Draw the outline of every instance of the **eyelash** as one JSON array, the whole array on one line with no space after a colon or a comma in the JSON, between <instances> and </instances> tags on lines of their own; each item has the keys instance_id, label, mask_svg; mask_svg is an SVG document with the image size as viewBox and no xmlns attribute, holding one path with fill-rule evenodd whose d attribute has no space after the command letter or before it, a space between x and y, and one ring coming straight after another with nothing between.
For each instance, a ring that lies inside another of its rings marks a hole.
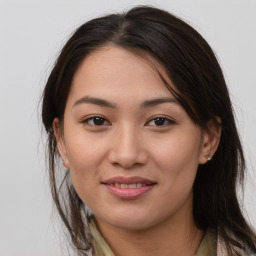
<instances>
[{"instance_id":1,"label":"eyelash","mask_svg":"<svg viewBox=\"0 0 256 256\"><path fill-rule=\"evenodd\" d=\"M153 118L146 122L145 126L166 127L167 126L169 126L175 124L176 122L169 118L162 116L158 116ZM94 115L96 116L92 116L82 121L83 124L87 124L87 125L100 127L101 126L109 126L111 125L109 121L103 117L98 115ZM160 122L160 125L150 125L150 122ZM93 123L93 124L89 122L92 121ZM94 122L99 122L98 124ZM108 124L103 124L106 123Z\"/></svg>"},{"instance_id":2,"label":"eyelash","mask_svg":"<svg viewBox=\"0 0 256 256\"><path fill-rule=\"evenodd\" d=\"M98 115L94 115L96 116L92 116L82 121L83 124L86 124L92 126L104 126L102 125L106 122L108 123L107 126L110 126L111 125L110 122L103 117ZM95 124L95 121L98 122L96 121L102 122L103 120L103 124ZM94 122L94 124L90 124L89 122L91 121Z\"/></svg>"},{"instance_id":3,"label":"eyelash","mask_svg":"<svg viewBox=\"0 0 256 256\"><path fill-rule=\"evenodd\" d=\"M162 124L164 125L151 125L153 126L160 127L164 127L169 126L175 124L175 121L171 119L164 116L158 116L156 117L155 117L149 120L146 124L146 126L150 126L149 123L151 122L155 122L157 121L161 123Z\"/></svg>"}]
</instances>

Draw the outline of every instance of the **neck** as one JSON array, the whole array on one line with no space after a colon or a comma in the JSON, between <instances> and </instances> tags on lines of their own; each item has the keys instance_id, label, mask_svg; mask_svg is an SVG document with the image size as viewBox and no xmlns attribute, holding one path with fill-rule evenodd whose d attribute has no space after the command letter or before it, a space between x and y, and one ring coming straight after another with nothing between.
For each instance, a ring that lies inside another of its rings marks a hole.
<instances>
[{"instance_id":1,"label":"neck","mask_svg":"<svg viewBox=\"0 0 256 256\"><path fill-rule=\"evenodd\" d=\"M180 218L184 220L183 216L178 216L178 218L164 221L156 226L141 230L130 230L117 228L95 217L100 230L103 236L115 254L121 256L129 256L134 255L139 256L160 255L165 256L170 255L181 256L193 256L196 252L203 235L203 231L196 227L192 217L183 221L179 221Z\"/></svg>"}]
</instances>

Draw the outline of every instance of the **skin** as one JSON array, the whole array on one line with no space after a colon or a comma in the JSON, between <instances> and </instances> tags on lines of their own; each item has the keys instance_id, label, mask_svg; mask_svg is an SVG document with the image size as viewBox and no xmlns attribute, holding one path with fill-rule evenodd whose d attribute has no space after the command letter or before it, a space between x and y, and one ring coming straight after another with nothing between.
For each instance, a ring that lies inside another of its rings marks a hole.
<instances>
[{"instance_id":1,"label":"skin","mask_svg":"<svg viewBox=\"0 0 256 256\"><path fill-rule=\"evenodd\" d=\"M203 132L200 127L196 126L185 111L176 101L159 76L158 71L166 80L170 86L175 87L157 62L119 47L109 46L100 48L86 57L74 75L64 114L64 125L61 130L58 118L54 119L53 126L58 144L59 152L69 168L73 184L81 200L94 212L97 223L102 234L116 255L194 255L203 235L203 231L197 228L193 220L192 210L193 198L193 184L198 166L207 162L207 158L213 155L218 145L220 131L216 131L210 127L209 131L216 132ZM157 183L148 192L135 199L128 200L115 196L103 185L102 181L117 176L127 177L136 176L148 179ZM101 101L90 100L93 98L101 99L108 102L109 106ZM151 101L164 98L170 102ZM158 117L164 118L159 124ZM100 116L96 121L95 116Z\"/></svg>"}]
</instances>

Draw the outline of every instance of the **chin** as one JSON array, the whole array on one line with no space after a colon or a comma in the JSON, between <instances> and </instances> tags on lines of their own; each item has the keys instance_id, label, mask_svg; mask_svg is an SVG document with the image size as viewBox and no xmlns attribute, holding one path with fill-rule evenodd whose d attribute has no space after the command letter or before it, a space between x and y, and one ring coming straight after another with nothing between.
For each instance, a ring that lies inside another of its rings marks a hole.
<instances>
[{"instance_id":1,"label":"chin","mask_svg":"<svg viewBox=\"0 0 256 256\"><path fill-rule=\"evenodd\" d=\"M141 222L141 221L137 219L133 219L130 217L131 218L123 219L123 218L118 220L114 220L108 223L111 225L117 228L126 230L135 231L146 229L151 227L150 223L146 222L147 221Z\"/></svg>"},{"instance_id":2,"label":"chin","mask_svg":"<svg viewBox=\"0 0 256 256\"><path fill-rule=\"evenodd\" d=\"M123 212L118 212L114 213L113 211L108 215L106 215L106 211L102 216L96 214L96 219L102 222L108 223L110 225L116 228L128 230L140 230L150 228L157 224L159 220L159 218L153 216L148 213L148 211L144 213L142 212L127 211Z\"/></svg>"}]
</instances>

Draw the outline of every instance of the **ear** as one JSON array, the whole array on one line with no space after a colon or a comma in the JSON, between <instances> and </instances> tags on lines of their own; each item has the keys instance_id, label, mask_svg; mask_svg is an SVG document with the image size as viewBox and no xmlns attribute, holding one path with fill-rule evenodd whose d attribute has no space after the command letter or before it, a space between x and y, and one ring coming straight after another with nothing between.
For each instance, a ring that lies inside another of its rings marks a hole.
<instances>
[{"instance_id":1,"label":"ear","mask_svg":"<svg viewBox=\"0 0 256 256\"><path fill-rule=\"evenodd\" d=\"M211 160L217 150L217 149L219 145L221 134L221 119L218 117L217 117L213 120L208 121L207 125L207 129L202 133L202 143L201 150L199 158L199 164L205 164L206 162Z\"/></svg>"},{"instance_id":2,"label":"ear","mask_svg":"<svg viewBox=\"0 0 256 256\"><path fill-rule=\"evenodd\" d=\"M58 118L54 118L52 126L53 126L54 135L56 140L57 144L58 151L60 155L63 160L63 164L67 163L66 162L66 151L64 139L61 128L59 119Z\"/></svg>"}]
</instances>

